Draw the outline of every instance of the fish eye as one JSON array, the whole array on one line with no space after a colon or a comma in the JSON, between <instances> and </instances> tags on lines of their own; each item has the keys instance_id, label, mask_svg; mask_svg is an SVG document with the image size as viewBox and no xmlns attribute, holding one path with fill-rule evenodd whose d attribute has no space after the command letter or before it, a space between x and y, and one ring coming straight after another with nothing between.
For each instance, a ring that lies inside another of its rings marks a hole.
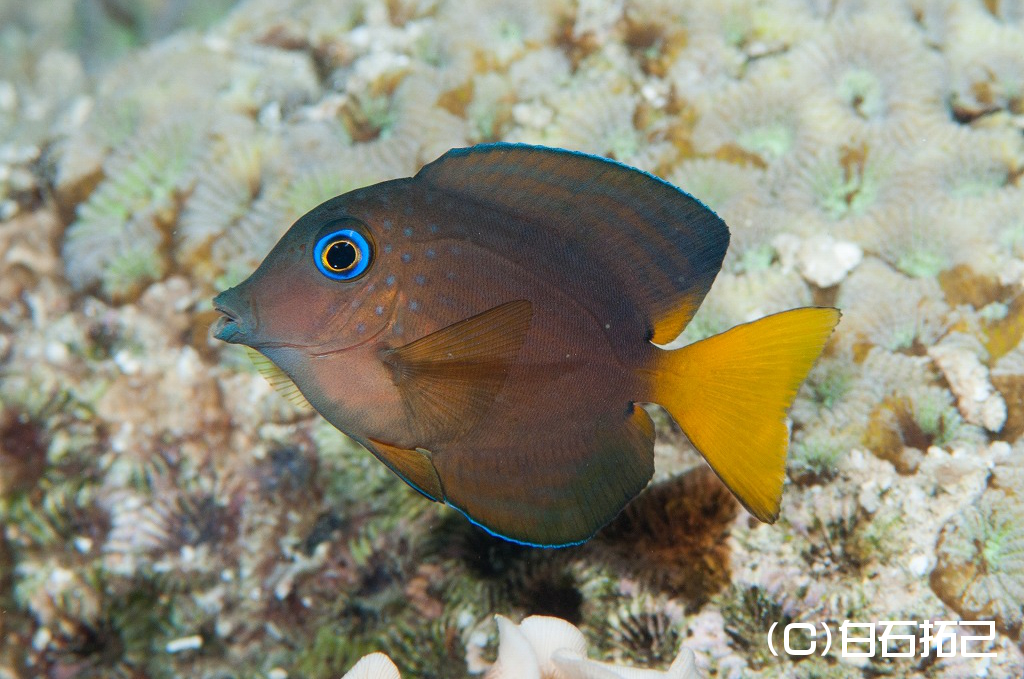
<instances>
[{"instance_id":1,"label":"fish eye","mask_svg":"<svg viewBox=\"0 0 1024 679\"><path fill-rule=\"evenodd\" d=\"M315 264L321 273L333 280L352 280L364 273L370 264L372 257L372 249L367 239L356 230L343 228L329 232L317 241L313 255Z\"/></svg>"}]
</instances>

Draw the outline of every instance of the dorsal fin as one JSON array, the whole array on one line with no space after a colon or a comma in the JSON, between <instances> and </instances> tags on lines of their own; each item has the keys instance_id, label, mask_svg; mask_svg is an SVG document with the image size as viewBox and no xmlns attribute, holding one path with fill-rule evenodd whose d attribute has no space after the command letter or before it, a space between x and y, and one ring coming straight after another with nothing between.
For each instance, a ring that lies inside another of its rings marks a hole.
<instances>
[{"instance_id":1,"label":"dorsal fin","mask_svg":"<svg viewBox=\"0 0 1024 679\"><path fill-rule=\"evenodd\" d=\"M629 345L637 336L622 337L627 327L660 345L672 341L692 318L718 273L729 242L728 228L718 216L692 196L653 175L605 158L566 150L517 144L497 143L452 150L421 169L414 179L503 215L519 241L544 244L542 254L534 247L523 253L525 265L536 270L546 263L547 269L565 277L559 284L577 299L594 299L589 307ZM476 223L467 225L463 237L487 245L514 259L520 249L498 240L507 237L500 229L481 229Z\"/></svg>"},{"instance_id":2,"label":"dorsal fin","mask_svg":"<svg viewBox=\"0 0 1024 679\"><path fill-rule=\"evenodd\" d=\"M434 332L407 345L382 352L381 359L393 369L393 378L410 413L409 422L416 422L418 440L427 441L443 433L449 436L456 436L472 427L487 410L504 383L510 368L524 341L532 316L532 307L529 301L517 300L503 304Z\"/></svg>"}]
</instances>

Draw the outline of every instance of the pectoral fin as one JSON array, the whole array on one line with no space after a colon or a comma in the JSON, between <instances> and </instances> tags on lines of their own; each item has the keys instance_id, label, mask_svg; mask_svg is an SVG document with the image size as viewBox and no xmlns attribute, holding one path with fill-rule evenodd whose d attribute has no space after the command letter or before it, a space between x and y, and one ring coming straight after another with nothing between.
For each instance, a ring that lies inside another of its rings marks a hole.
<instances>
[{"instance_id":1,"label":"pectoral fin","mask_svg":"<svg viewBox=\"0 0 1024 679\"><path fill-rule=\"evenodd\" d=\"M410 419L418 428L417 437L424 441L442 434L455 436L468 430L483 416L502 387L525 339L532 317L532 307L529 301L518 300L503 304L444 328L404 346L382 352L381 359L393 369L393 379L401 394Z\"/></svg>"}]
</instances>

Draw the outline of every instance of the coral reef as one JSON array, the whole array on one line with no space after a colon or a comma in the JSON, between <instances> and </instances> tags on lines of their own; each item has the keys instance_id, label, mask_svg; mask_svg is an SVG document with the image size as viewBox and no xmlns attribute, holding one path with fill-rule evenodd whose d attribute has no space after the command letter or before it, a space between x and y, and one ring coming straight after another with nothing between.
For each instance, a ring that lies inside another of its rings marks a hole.
<instances>
[{"instance_id":1,"label":"coral reef","mask_svg":"<svg viewBox=\"0 0 1024 679\"><path fill-rule=\"evenodd\" d=\"M690 663L717 677L1019 676L1024 672L1022 536L1024 437L1024 18L1020 2L969 0L590 0L566 1L292 0L97 2L0 0L0 673L0 679L81 676L336 678L347 672L377 677L529 676L689 676ZM844 319L790 412L792 441L782 513L774 527L751 522L664 413L651 408L658 435L655 483L593 542L575 549L533 550L499 541L423 499L317 416L280 397L240 351L208 339L212 293L248 274L293 220L325 198L374 182L408 175L450 147L495 140L543 143L604 154L668 178L707 203L728 221L732 237L723 272L678 343L693 341L756 317L801 304L839 305ZM771 624L827 624L835 635L843 621L992 620L996 629L977 659L922 649L913 657L775 656L765 642Z\"/></svg>"}]
</instances>

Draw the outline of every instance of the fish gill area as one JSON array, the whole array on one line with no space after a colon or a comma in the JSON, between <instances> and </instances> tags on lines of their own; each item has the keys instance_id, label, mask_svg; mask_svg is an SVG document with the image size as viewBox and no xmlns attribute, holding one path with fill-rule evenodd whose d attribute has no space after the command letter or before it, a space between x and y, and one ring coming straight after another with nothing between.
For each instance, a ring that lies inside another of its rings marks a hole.
<instances>
[{"instance_id":1,"label":"fish gill area","mask_svg":"<svg viewBox=\"0 0 1024 679\"><path fill-rule=\"evenodd\" d=\"M1021 677L1024 667L1024 3L1018 0L245 0L235 3L0 0L0 679L94 677L325 679L340 677L369 652L383 651L408 679L615 677L619 666L642 667L679 678ZM449 149L492 140L543 144L603 155L663 177L704 201L728 222L733 236L723 270L679 343L695 341L766 314L806 304L836 305L844 319L791 409L792 437L781 517L772 527L745 514L664 413L657 412L656 479L614 522L586 545L558 550L529 549L490 537L450 510L425 500L321 418L280 398L236 348L211 341L212 295L246 276L295 219L323 200L360 186L410 174ZM838 632L844 621L873 623L872 653L783 654L781 628L795 623L792 648L825 643L806 626ZM540 665L528 616L552 616L581 652L608 665ZM923 621L991 621L994 630L974 656L946 652L922 634ZM883 621L900 621L907 658L887 651ZM683 649L694 666L670 665Z\"/></svg>"}]
</instances>

